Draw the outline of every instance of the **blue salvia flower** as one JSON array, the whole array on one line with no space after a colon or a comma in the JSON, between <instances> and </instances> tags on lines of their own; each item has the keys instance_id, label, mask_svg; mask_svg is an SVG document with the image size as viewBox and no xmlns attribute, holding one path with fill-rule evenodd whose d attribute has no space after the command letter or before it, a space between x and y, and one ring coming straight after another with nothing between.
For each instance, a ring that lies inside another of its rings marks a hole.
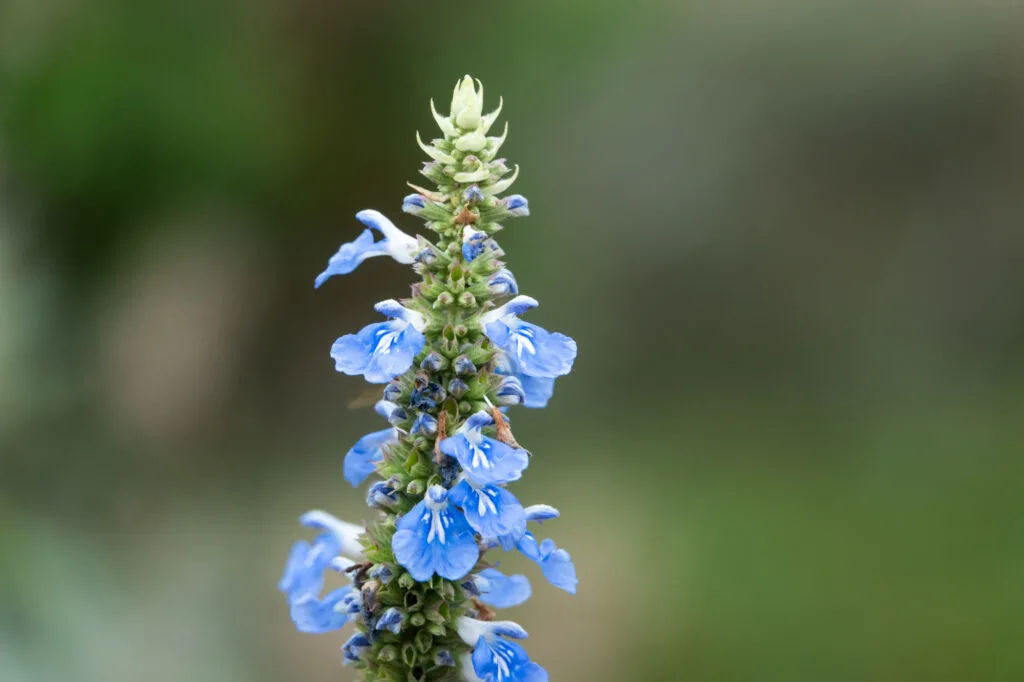
<instances>
[{"instance_id":1,"label":"blue salvia flower","mask_svg":"<svg viewBox=\"0 0 1024 682\"><path fill-rule=\"evenodd\" d=\"M288 598L292 620L300 631L311 633L321 633L340 629L348 620L348 615L340 605L353 592L350 586L339 588L320 599L319 594L324 584L324 573L333 563L344 555L359 557L362 549L357 540L363 529L353 524L349 524L321 511L311 511L301 517L302 524L324 532L311 543L300 541L294 545L278 587Z\"/></svg>"},{"instance_id":2,"label":"blue salvia flower","mask_svg":"<svg viewBox=\"0 0 1024 682\"><path fill-rule=\"evenodd\" d=\"M330 350L337 371L384 385L375 409L391 426L361 437L344 456L343 472L347 482L357 487L375 472L381 478L369 484L365 499L373 517L365 529L320 511L307 512L300 521L317 532L313 540L295 543L279 583L297 630L314 633L332 632L351 622L357 630L342 647L344 663L356 666L364 682L450 682L459 676L470 682L547 682L548 675L515 640L528 636L519 625L506 621L490 622L489 608L517 607L529 599L533 588L525 575L504 575L485 556L490 550L518 551L537 564L548 583L571 593L577 589L576 569L569 554L550 540L539 541L526 525L558 518L559 510L547 505L525 505L506 487L523 476L531 456L515 442L507 412L513 406L544 407L551 398L556 378L570 373L577 353L575 340L519 319L538 302L520 294L516 278L500 259L505 255L494 237L503 228L495 221L531 214L527 200L521 195L502 196L518 177L498 154L508 134L488 135L502 108L484 113L482 85L467 77L457 83L448 116L430 107L444 139L416 140L430 158L421 172L438 186L435 190L418 187L402 201L403 212L420 218L436 238L407 235L377 211L365 210L356 215L368 228L353 241L342 246L314 282L317 288L334 275L351 273L364 259L386 255L421 276L407 301L383 300L375 309L389 319L338 339ZM338 572L348 584L324 592L326 572Z\"/></svg>"},{"instance_id":3,"label":"blue salvia flower","mask_svg":"<svg viewBox=\"0 0 1024 682\"><path fill-rule=\"evenodd\" d=\"M523 647L517 643L506 638L524 639L529 635L517 624L509 621L495 622L486 622L464 617L458 621L458 632L465 642L474 648L469 660L464 660L464 674L469 679L475 678L484 682L545 682L549 679L546 670L531 660Z\"/></svg>"},{"instance_id":4,"label":"blue salvia flower","mask_svg":"<svg viewBox=\"0 0 1024 682\"><path fill-rule=\"evenodd\" d=\"M538 378L552 378L570 373L577 352L577 345L574 340L562 334L549 332L538 326L518 319L518 315L539 305L534 298L520 295L493 311L483 314L480 319L480 324L491 341L509 355L510 361L516 364L519 373Z\"/></svg>"},{"instance_id":5,"label":"blue salvia flower","mask_svg":"<svg viewBox=\"0 0 1024 682\"><path fill-rule=\"evenodd\" d=\"M372 324L365 327L357 334L349 334L338 339L331 348L331 356L335 361L336 371L351 375L363 375L369 383L386 383L410 368L414 358L424 346L425 339L422 333L426 325L423 315L402 306L397 301L387 300L377 304L374 309L390 318L388 322Z\"/></svg>"},{"instance_id":6,"label":"blue salvia flower","mask_svg":"<svg viewBox=\"0 0 1024 682\"><path fill-rule=\"evenodd\" d=\"M469 418L463 426L458 429L454 435L440 442L439 447L441 452L456 459L466 472L480 485L508 483L519 479L529 463L529 454L523 449L510 446L482 433L483 427L495 424L493 417L485 412L481 411Z\"/></svg>"},{"instance_id":7,"label":"blue salvia flower","mask_svg":"<svg viewBox=\"0 0 1024 682\"><path fill-rule=\"evenodd\" d=\"M315 287L318 288L332 276L348 274L355 270L365 259L380 256L389 256L400 263L411 264L419 250L417 240L401 231L387 218L376 210L364 210L356 214L356 218L370 229L364 230L356 240L342 245L336 254L330 258L327 269L315 278ZM374 241L373 229L384 235L380 241Z\"/></svg>"},{"instance_id":8,"label":"blue salvia flower","mask_svg":"<svg viewBox=\"0 0 1024 682\"><path fill-rule=\"evenodd\" d=\"M392 547L396 560L418 581L429 581L435 574L450 580L457 580L468 574L479 558L479 549L472 529L463 514L450 503L447 490L441 486L434 485L427 490L426 497L401 518L392 541Z\"/></svg>"}]
</instances>

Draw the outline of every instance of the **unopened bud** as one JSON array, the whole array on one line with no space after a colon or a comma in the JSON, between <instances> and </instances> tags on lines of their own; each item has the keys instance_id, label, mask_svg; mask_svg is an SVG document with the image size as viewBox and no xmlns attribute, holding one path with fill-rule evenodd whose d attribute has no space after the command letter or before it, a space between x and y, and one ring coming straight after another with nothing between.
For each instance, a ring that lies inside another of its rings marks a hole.
<instances>
[{"instance_id":1,"label":"unopened bud","mask_svg":"<svg viewBox=\"0 0 1024 682\"><path fill-rule=\"evenodd\" d=\"M422 195L414 193L406 196L403 200L402 211L414 215L418 215L420 211L426 208L426 200Z\"/></svg>"},{"instance_id":2,"label":"unopened bud","mask_svg":"<svg viewBox=\"0 0 1024 682\"><path fill-rule=\"evenodd\" d=\"M383 394L383 400L389 402L396 402L400 400L402 391L401 386L396 382L391 382L384 387Z\"/></svg>"},{"instance_id":3,"label":"unopened bud","mask_svg":"<svg viewBox=\"0 0 1024 682\"><path fill-rule=\"evenodd\" d=\"M457 399L461 398L468 390L468 386L465 381L459 378L453 378L448 385L448 393Z\"/></svg>"},{"instance_id":4,"label":"unopened bud","mask_svg":"<svg viewBox=\"0 0 1024 682\"><path fill-rule=\"evenodd\" d=\"M439 353L435 351L430 351L420 364L421 369L430 372L438 372L444 369L447 365L447 359Z\"/></svg>"},{"instance_id":5,"label":"unopened bud","mask_svg":"<svg viewBox=\"0 0 1024 682\"><path fill-rule=\"evenodd\" d=\"M531 213L529 211L528 200L523 196L518 194L507 196L504 200L505 205L510 214L514 216L527 216Z\"/></svg>"},{"instance_id":6,"label":"unopened bud","mask_svg":"<svg viewBox=\"0 0 1024 682\"><path fill-rule=\"evenodd\" d=\"M465 355L460 355L452 362L456 373L460 375L465 376L476 374L477 368L475 364Z\"/></svg>"},{"instance_id":7,"label":"unopened bud","mask_svg":"<svg viewBox=\"0 0 1024 682\"><path fill-rule=\"evenodd\" d=\"M477 127L481 121L483 105L483 86L479 83L479 90L474 86L473 79L467 74L457 85L453 94L450 116L459 127L465 129L472 129Z\"/></svg>"}]
</instances>

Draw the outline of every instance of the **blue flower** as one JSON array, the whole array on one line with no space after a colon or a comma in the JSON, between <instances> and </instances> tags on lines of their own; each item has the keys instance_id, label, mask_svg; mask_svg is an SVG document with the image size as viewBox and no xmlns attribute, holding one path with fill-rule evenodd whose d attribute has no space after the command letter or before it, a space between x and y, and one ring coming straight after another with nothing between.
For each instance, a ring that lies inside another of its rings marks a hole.
<instances>
[{"instance_id":1,"label":"blue flower","mask_svg":"<svg viewBox=\"0 0 1024 682\"><path fill-rule=\"evenodd\" d=\"M525 450L512 447L493 438L483 435L481 429L494 423L493 418L482 410L469 418L463 426L458 429L454 435L440 442L439 447L443 453L455 458L474 482L479 485L500 484L518 480L529 463L529 455Z\"/></svg>"},{"instance_id":2,"label":"blue flower","mask_svg":"<svg viewBox=\"0 0 1024 682\"><path fill-rule=\"evenodd\" d=\"M351 616L342 607L342 601L354 591L350 585L332 591L321 600L311 595L290 603L290 615L297 629L302 632L317 634L338 630L346 624Z\"/></svg>"},{"instance_id":3,"label":"blue flower","mask_svg":"<svg viewBox=\"0 0 1024 682\"><path fill-rule=\"evenodd\" d=\"M482 602L496 608L510 608L526 602L531 597L531 588L528 579L522 575L506 576L496 569L488 568L473 576L474 585L480 594L480 598Z\"/></svg>"},{"instance_id":4,"label":"blue flower","mask_svg":"<svg viewBox=\"0 0 1024 682\"><path fill-rule=\"evenodd\" d=\"M512 216L530 216L528 201L524 196L517 194L505 197L504 201L506 208Z\"/></svg>"},{"instance_id":5,"label":"blue flower","mask_svg":"<svg viewBox=\"0 0 1024 682\"><path fill-rule=\"evenodd\" d=\"M518 296L508 303L481 316L480 323L488 337L493 343L504 350L518 367L518 373L532 377L552 378L570 373L577 352L577 344L572 338L559 333L551 333L536 325L519 320L517 315L537 306L537 301L527 296Z\"/></svg>"},{"instance_id":6,"label":"blue flower","mask_svg":"<svg viewBox=\"0 0 1024 682\"><path fill-rule=\"evenodd\" d=\"M343 655L343 663L347 665L359 662L366 649L370 648L371 642L367 635L361 632L355 632L342 647Z\"/></svg>"},{"instance_id":7,"label":"blue flower","mask_svg":"<svg viewBox=\"0 0 1024 682\"><path fill-rule=\"evenodd\" d=\"M539 565L546 579L553 585L571 594L575 594L578 581L574 565L569 554L566 550L557 548L553 540L547 539L539 544L532 533L526 532L518 542L517 549Z\"/></svg>"},{"instance_id":8,"label":"blue flower","mask_svg":"<svg viewBox=\"0 0 1024 682\"><path fill-rule=\"evenodd\" d=\"M364 230L356 240L342 245L336 254L329 259L327 269L315 278L315 288L319 288L326 280L335 275L349 274L356 269L361 262L368 258L379 256L389 256L398 262L404 264L413 264L418 247L417 240L398 229L393 223L380 213L374 210L363 210L356 214L356 218L370 229ZM382 241L374 242L373 229L384 235Z\"/></svg>"},{"instance_id":9,"label":"blue flower","mask_svg":"<svg viewBox=\"0 0 1024 682\"><path fill-rule=\"evenodd\" d=\"M435 484L428 489L424 499L398 521L397 528L392 540L392 547L397 561L419 582L425 582L431 579L435 573L448 580L456 580L468 574L479 558L479 550L473 529L462 514L448 501L448 491Z\"/></svg>"},{"instance_id":10,"label":"blue flower","mask_svg":"<svg viewBox=\"0 0 1024 682\"><path fill-rule=\"evenodd\" d=\"M345 455L343 467L345 480L355 487L360 486L376 468L376 463L381 460L384 446L398 442L398 434L394 428L389 428L380 431L374 432L360 438L352 448Z\"/></svg>"},{"instance_id":11,"label":"blue flower","mask_svg":"<svg viewBox=\"0 0 1024 682\"><path fill-rule=\"evenodd\" d=\"M449 500L462 509L468 523L484 538L498 538L506 551L513 549L526 531L526 518L524 509L514 495L503 488L492 485L477 486L469 480L464 480L449 491Z\"/></svg>"},{"instance_id":12,"label":"blue flower","mask_svg":"<svg viewBox=\"0 0 1024 682\"><path fill-rule=\"evenodd\" d=\"M500 296L504 296L509 295L514 296L518 294L518 284L512 272L506 268L502 268L495 273L488 281L488 289L493 295Z\"/></svg>"},{"instance_id":13,"label":"blue flower","mask_svg":"<svg viewBox=\"0 0 1024 682\"><path fill-rule=\"evenodd\" d=\"M364 530L353 524L349 524L321 511L311 511L301 517L301 522L305 525L324 532L311 543L300 541L293 546L278 588L288 596L292 620L300 631L311 633L327 632L341 628L348 619L349 612L345 610L345 603L355 592L349 587L340 588L331 592L321 600L319 594L323 587L325 570L339 561L349 562L338 554L360 557L362 548L357 539Z\"/></svg>"},{"instance_id":14,"label":"blue flower","mask_svg":"<svg viewBox=\"0 0 1024 682\"><path fill-rule=\"evenodd\" d=\"M463 198L466 203L478 203L484 201L484 196L478 185L472 185L464 191Z\"/></svg>"},{"instance_id":15,"label":"blue flower","mask_svg":"<svg viewBox=\"0 0 1024 682\"><path fill-rule=\"evenodd\" d=\"M531 661L528 655L521 645L503 638L510 637L521 639L527 637L526 631L516 624L508 621L498 622L484 622L463 617L458 620L458 631L461 638L474 649L470 658L464 661L464 675L469 679L475 678L485 682L548 682L549 678L548 673L539 665Z\"/></svg>"},{"instance_id":16,"label":"blue flower","mask_svg":"<svg viewBox=\"0 0 1024 682\"><path fill-rule=\"evenodd\" d=\"M426 323L422 314L405 308L392 299L377 303L374 309L390 318L388 322L372 324L365 327L357 334L349 334L338 339L331 348L331 355L335 362L337 371L350 375L362 374L369 383L385 383L406 371L425 344L423 333Z\"/></svg>"}]
</instances>

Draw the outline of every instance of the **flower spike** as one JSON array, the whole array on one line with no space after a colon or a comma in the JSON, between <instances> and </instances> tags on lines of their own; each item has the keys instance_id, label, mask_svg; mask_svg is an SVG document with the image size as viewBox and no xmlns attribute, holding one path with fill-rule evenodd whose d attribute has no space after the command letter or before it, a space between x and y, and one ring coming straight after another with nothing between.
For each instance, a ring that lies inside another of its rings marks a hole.
<instances>
[{"instance_id":1,"label":"flower spike","mask_svg":"<svg viewBox=\"0 0 1024 682\"><path fill-rule=\"evenodd\" d=\"M343 664L353 665L362 682L417 680L421 682L547 682L548 674L517 641L528 636L519 624L495 618L492 610L516 607L531 598L532 586L527 576L502 574L490 551L517 551L536 563L548 583L573 594L577 587L576 568L569 553L549 539L539 541L527 525L557 519L560 511L548 505L522 503L510 486L523 477L532 457L514 436L508 411L518 406L541 409L552 397L555 380L571 372L578 351L575 340L520 319L538 303L522 293L496 239L506 218L530 216L529 201L520 194L505 195L520 173L497 156L508 138L508 122L493 136L504 102L485 115L483 84L467 75L456 82L448 114L441 114L432 100L429 108L443 138L415 136L427 158L420 173L437 186L432 189L415 185L402 201L402 212L420 219L433 236L409 236L376 210L364 210L355 215L367 228L335 253L315 282L317 288L332 276L351 273L366 259L384 255L411 267L420 278L408 299L380 301L374 309L387 319L336 339L330 350L336 371L382 386L374 409L389 425L359 438L343 456L343 478L354 487L366 482L367 524L357 526L315 509L299 519L316 537L294 543L278 585L297 630L310 633L334 632L351 623L356 631L342 646ZM327 570L347 578L347 584L325 591Z\"/></svg>"}]
</instances>

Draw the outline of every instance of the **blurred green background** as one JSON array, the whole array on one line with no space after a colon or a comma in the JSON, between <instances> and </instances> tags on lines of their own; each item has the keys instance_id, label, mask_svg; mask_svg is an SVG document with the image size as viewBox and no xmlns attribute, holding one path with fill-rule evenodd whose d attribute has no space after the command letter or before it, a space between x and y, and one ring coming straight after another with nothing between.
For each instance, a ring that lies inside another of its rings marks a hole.
<instances>
[{"instance_id":1,"label":"blurred green background","mask_svg":"<svg viewBox=\"0 0 1024 682\"><path fill-rule=\"evenodd\" d=\"M533 216L509 225L501 240L524 291L543 301L531 320L577 338L582 353L547 410L517 412L515 435L537 455L516 494L525 501L555 504L564 517L544 529L572 552L582 581L578 597L557 592L514 556L504 565L534 578L535 598L507 615L531 630L530 652L560 681L996 681L1024 679L1024 230L1024 8L1015 3L906 1L377 3L336 0L1 0L0 5L0 679L4 682L320 682L353 679L340 665L341 636L295 633L275 584L302 511L319 506L354 521L365 517L364 497L341 479L341 457L358 436L381 426L370 410L349 408L365 386L331 371L331 341L373 320L372 302L406 293L411 272L381 258L314 293L311 282L340 243L357 235L356 210L378 207L411 232L421 228L399 205L422 160L413 132L433 133L428 98L446 106L452 85L466 71L483 79L491 106L502 93L512 130L504 151L523 171L515 189L529 197Z\"/></svg>"}]
</instances>

